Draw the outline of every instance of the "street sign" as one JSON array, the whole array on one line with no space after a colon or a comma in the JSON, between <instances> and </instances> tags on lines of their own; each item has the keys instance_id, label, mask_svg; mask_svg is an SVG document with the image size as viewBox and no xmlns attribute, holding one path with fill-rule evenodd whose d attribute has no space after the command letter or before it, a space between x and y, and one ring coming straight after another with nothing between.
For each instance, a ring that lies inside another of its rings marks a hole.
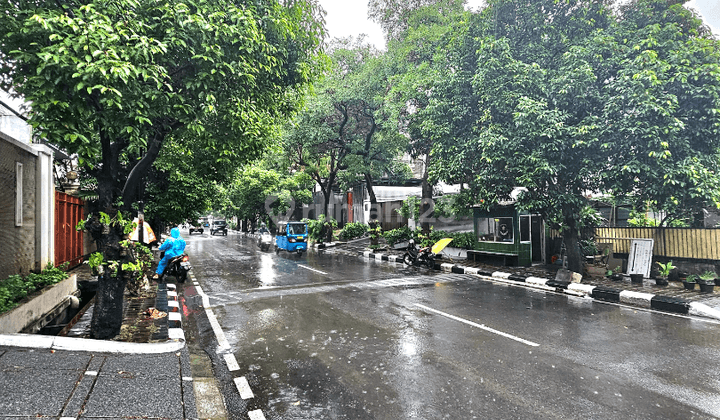
<instances>
[{"instance_id":1,"label":"street sign","mask_svg":"<svg viewBox=\"0 0 720 420\"><path fill-rule=\"evenodd\" d=\"M627 274L641 274L646 278L650 278L650 273L652 261L652 254L654 243L654 239L633 239L631 243L628 261Z\"/></svg>"}]
</instances>

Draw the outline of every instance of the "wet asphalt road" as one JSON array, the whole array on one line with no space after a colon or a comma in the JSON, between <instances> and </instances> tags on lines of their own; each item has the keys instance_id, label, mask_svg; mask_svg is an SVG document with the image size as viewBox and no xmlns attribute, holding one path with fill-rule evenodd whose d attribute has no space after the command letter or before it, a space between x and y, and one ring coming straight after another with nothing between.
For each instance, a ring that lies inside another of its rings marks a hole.
<instances>
[{"instance_id":1,"label":"wet asphalt road","mask_svg":"<svg viewBox=\"0 0 720 420\"><path fill-rule=\"evenodd\" d=\"M185 234L195 277L203 288L241 369L230 373L215 352L211 329L201 321L196 338L216 362L215 369L231 419L246 419L251 411L261 410L266 419L720 419L720 324L700 320L663 314L489 282L475 276L444 273L345 256L311 252L299 258L293 254L258 251L253 240L231 233L227 237ZM244 375L252 389L253 399L241 399L232 379ZM185 295L192 296L193 286L187 285Z\"/></svg>"}]
</instances>

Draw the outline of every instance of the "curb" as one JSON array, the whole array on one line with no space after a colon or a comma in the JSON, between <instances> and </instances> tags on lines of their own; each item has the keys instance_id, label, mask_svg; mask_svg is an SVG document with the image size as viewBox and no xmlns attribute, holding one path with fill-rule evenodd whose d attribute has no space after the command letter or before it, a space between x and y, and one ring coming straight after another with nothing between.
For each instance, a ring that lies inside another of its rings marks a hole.
<instances>
[{"instance_id":1,"label":"curb","mask_svg":"<svg viewBox=\"0 0 720 420\"><path fill-rule=\"evenodd\" d=\"M575 296L588 297L598 301L616 303L674 313L703 317L720 320L720 311L698 302L691 302L678 298L639 292L616 289L579 283L571 283L530 276L527 277L498 271L491 272L476 268L447 263L436 263L434 269L446 272L461 274L473 274L486 277L490 277L494 280L514 284L523 284L529 287ZM368 251L362 251L359 256L379 261L402 262L402 257L395 255L390 255Z\"/></svg>"},{"instance_id":2,"label":"curb","mask_svg":"<svg viewBox=\"0 0 720 420\"><path fill-rule=\"evenodd\" d=\"M134 343L84 338L49 336L36 334L8 334L0 335L0 347L18 347L70 351L77 351L128 354L155 354L178 351L185 347L185 337L181 322L181 316L176 288L176 284L159 284L157 294L156 302L158 309L168 313L168 338L167 342L151 343Z\"/></svg>"}]
</instances>

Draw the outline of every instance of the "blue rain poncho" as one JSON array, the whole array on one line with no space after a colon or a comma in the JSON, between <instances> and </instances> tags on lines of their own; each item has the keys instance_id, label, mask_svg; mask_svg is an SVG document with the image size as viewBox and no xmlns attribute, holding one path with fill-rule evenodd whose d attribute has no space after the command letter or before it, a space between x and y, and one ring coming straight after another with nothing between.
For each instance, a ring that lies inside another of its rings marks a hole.
<instances>
[{"instance_id":1,"label":"blue rain poncho","mask_svg":"<svg viewBox=\"0 0 720 420\"><path fill-rule=\"evenodd\" d=\"M186 244L185 240L180 237L180 230L176 227L172 229L170 238L167 238L159 248L160 251L165 251L164 257L160 261L157 268L156 273L161 276L168 263L172 258L183 254Z\"/></svg>"}]
</instances>

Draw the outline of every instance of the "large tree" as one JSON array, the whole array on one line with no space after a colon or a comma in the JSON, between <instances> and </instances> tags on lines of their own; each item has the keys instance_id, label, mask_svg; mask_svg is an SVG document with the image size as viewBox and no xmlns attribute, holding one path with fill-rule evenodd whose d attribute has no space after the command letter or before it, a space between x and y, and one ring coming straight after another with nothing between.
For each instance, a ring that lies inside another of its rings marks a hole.
<instances>
[{"instance_id":1,"label":"large tree","mask_svg":"<svg viewBox=\"0 0 720 420\"><path fill-rule=\"evenodd\" d=\"M373 188L374 180L395 169L394 159L398 157L403 147L404 139L390 123L390 115L385 106L385 94L389 88L384 59L377 50L359 40L344 39L335 41L331 55L331 66L325 78L316 88L316 95L308 102L308 106L285 131L285 147L289 159L311 176L320 186L324 196L324 214L327 214L332 191L338 185L340 176L345 185L365 181L372 203L377 203Z\"/></svg>"},{"instance_id":2,"label":"large tree","mask_svg":"<svg viewBox=\"0 0 720 420\"><path fill-rule=\"evenodd\" d=\"M454 42L454 72L430 107L437 109L438 121L446 123L455 140L435 144L439 163L435 168L441 178L466 182L474 202L497 203L519 185L528 190L520 196L518 204L559 222L568 251L570 270L582 271L582 258L578 245L587 193L608 193L657 203L660 208L671 210L691 204L695 206L718 200L718 145L720 68L718 64L718 42L704 37L698 20L678 2L639 0L616 13L604 2L577 0L559 1L494 0L470 26L467 36ZM466 117L454 120L452 114Z\"/></svg>"},{"instance_id":3,"label":"large tree","mask_svg":"<svg viewBox=\"0 0 720 420\"><path fill-rule=\"evenodd\" d=\"M435 180L430 177L433 164L435 143L442 140L454 141L454 134L448 129L450 122L445 119L459 119L469 111L455 106L456 115L451 115L436 106L438 94L448 86L448 78L454 77L456 71L450 59L453 52L449 47L454 39L466 31L469 14L462 8L462 2L450 0L437 0L421 8L411 1L403 13L407 18L407 27L401 24L402 30L396 40L389 42L388 55L390 78L390 88L387 93L388 108L398 131L408 138L406 151L414 159L422 163L420 221L423 230L429 231L431 217L434 208L433 195ZM463 100L460 94L452 100Z\"/></svg>"},{"instance_id":4,"label":"large tree","mask_svg":"<svg viewBox=\"0 0 720 420\"><path fill-rule=\"evenodd\" d=\"M1 88L12 88L32 103L31 122L43 137L95 165L87 169L97 180L98 210L86 225L112 268L100 281L91 332L95 338L112 338L120 329L124 285L131 273L123 268L133 259L120 242L124 234L119 209L129 209L146 172L161 153L166 139L197 137L216 150L216 160L243 161L260 151L275 123L294 109L304 86L314 77L314 54L319 47L323 29L315 2L264 0L249 3L227 0L186 3L135 0L67 2L21 0L4 2L0 15L0 38Z\"/></svg>"}]
</instances>

